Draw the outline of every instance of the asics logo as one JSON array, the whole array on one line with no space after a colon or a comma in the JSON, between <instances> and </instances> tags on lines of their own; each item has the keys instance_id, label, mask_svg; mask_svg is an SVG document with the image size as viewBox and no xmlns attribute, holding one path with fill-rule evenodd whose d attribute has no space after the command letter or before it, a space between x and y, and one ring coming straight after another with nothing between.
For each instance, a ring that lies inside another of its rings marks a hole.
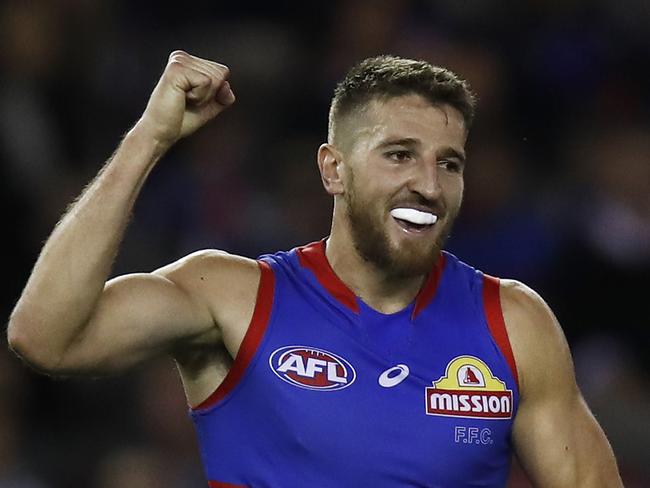
<instances>
[{"instance_id":1,"label":"asics logo","mask_svg":"<svg viewBox=\"0 0 650 488\"><path fill-rule=\"evenodd\" d=\"M388 369L379 376L378 381L381 386L386 388L390 388L398 385L409 375L410 371L407 365L403 364L400 364Z\"/></svg>"}]
</instances>

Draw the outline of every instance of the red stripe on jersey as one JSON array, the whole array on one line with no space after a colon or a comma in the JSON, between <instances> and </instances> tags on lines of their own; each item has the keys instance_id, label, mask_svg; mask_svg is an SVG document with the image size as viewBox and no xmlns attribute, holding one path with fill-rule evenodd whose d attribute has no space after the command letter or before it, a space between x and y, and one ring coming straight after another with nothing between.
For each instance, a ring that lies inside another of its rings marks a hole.
<instances>
[{"instance_id":1,"label":"red stripe on jersey","mask_svg":"<svg viewBox=\"0 0 650 488\"><path fill-rule=\"evenodd\" d=\"M242 485L236 485L228 483L221 482L215 481L208 481L208 484L209 488L246 488Z\"/></svg>"},{"instance_id":2,"label":"red stripe on jersey","mask_svg":"<svg viewBox=\"0 0 650 488\"><path fill-rule=\"evenodd\" d=\"M198 410L210 407L221 401L224 397L230 393L239 382L258 348L267 327L273 304L275 279L273 271L270 265L263 261L258 261L261 272L255 307L251 321L232 366L223 381L209 397L192 410ZM230 485L214 485L218 486L232 486Z\"/></svg>"},{"instance_id":3,"label":"red stripe on jersey","mask_svg":"<svg viewBox=\"0 0 650 488\"><path fill-rule=\"evenodd\" d=\"M446 261L446 256L441 252L434 268L430 273L425 283L417 295L414 308L410 319L415 320L419 314L433 299L436 293Z\"/></svg>"},{"instance_id":4,"label":"red stripe on jersey","mask_svg":"<svg viewBox=\"0 0 650 488\"><path fill-rule=\"evenodd\" d=\"M499 279L488 275L484 275L483 286L483 299L485 314L491 334L507 362L509 366L518 388L519 384L516 365L503 316L500 295L500 283Z\"/></svg>"},{"instance_id":5,"label":"red stripe on jersey","mask_svg":"<svg viewBox=\"0 0 650 488\"><path fill-rule=\"evenodd\" d=\"M335 273L328 261L325 252L325 240L321 240L302 247L298 248L298 256L301 265L311 270L321 285L337 300L355 313L359 313L359 305L355 294L343 282Z\"/></svg>"}]
</instances>

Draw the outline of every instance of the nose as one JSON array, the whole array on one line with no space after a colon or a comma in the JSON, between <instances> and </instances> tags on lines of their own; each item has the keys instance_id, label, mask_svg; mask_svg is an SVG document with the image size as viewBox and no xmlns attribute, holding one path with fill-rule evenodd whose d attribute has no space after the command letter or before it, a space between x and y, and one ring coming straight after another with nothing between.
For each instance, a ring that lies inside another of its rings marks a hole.
<instances>
[{"instance_id":1,"label":"nose","mask_svg":"<svg viewBox=\"0 0 650 488\"><path fill-rule=\"evenodd\" d=\"M435 162L425 161L421 161L414 167L412 175L410 175L408 188L413 192L417 193L427 200L433 201L440 197L441 191L440 182L438 176L438 167Z\"/></svg>"}]
</instances>

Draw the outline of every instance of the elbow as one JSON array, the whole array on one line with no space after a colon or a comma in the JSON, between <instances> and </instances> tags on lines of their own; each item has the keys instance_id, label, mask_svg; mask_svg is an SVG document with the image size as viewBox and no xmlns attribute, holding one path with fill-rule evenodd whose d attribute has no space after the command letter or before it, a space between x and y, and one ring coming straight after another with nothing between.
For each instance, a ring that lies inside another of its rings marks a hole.
<instances>
[{"instance_id":1,"label":"elbow","mask_svg":"<svg viewBox=\"0 0 650 488\"><path fill-rule=\"evenodd\" d=\"M59 368L60 362L59 357L46 341L40 341L37 332L39 328L34 321L21 316L15 311L8 323L7 330L7 340L9 349L28 365L33 369L41 373L55 374Z\"/></svg>"},{"instance_id":2,"label":"elbow","mask_svg":"<svg viewBox=\"0 0 650 488\"><path fill-rule=\"evenodd\" d=\"M24 332L24 328L16 317L16 313L15 310L10 319L6 331L7 337L7 342L10 350L23 359L25 354L27 339Z\"/></svg>"}]
</instances>

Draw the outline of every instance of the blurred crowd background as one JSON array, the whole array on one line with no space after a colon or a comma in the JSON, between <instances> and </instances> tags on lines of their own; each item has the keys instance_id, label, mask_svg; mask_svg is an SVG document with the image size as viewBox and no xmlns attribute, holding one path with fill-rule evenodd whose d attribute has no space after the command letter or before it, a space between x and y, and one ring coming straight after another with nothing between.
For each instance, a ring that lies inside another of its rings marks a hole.
<instances>
[{"instance_id":1,"label":"blurred crowd background","mask_svg":"<svg viewBox=\"0 0 650 488\"><path fill-rule=\"evenodd\" d=\"M91 179L141 113L171 51L178 48L229 65L237 103L218 120L172 150L152 174L141 195L113 274L152 270L197 249L211 247L251 256L319 239L328 234L332 202L321 187L315 160L317 146L326 139L327 111L333 87L351 65L365 57L385 53L424 59L450 68L469 81L479 97L478 117L469 142L465 205L447 249L489 274L520 279L538 290L556 312L571 345L581 389L612 442L627 487L650 487L650 90L650 4L645 0L412 1L244 2L192 2L59 0L3 0L0 4L0 200L5 231L1 310L8 317L43 243L65 208ZM31 373L7 350L3 337L0 349L0 488L184 488L205 486L191 423L173 362L166 359L147 365L121 378L56 380ZM523 475L514 473L511 487L528 486Z\"/></svg>"}]
</instances>

